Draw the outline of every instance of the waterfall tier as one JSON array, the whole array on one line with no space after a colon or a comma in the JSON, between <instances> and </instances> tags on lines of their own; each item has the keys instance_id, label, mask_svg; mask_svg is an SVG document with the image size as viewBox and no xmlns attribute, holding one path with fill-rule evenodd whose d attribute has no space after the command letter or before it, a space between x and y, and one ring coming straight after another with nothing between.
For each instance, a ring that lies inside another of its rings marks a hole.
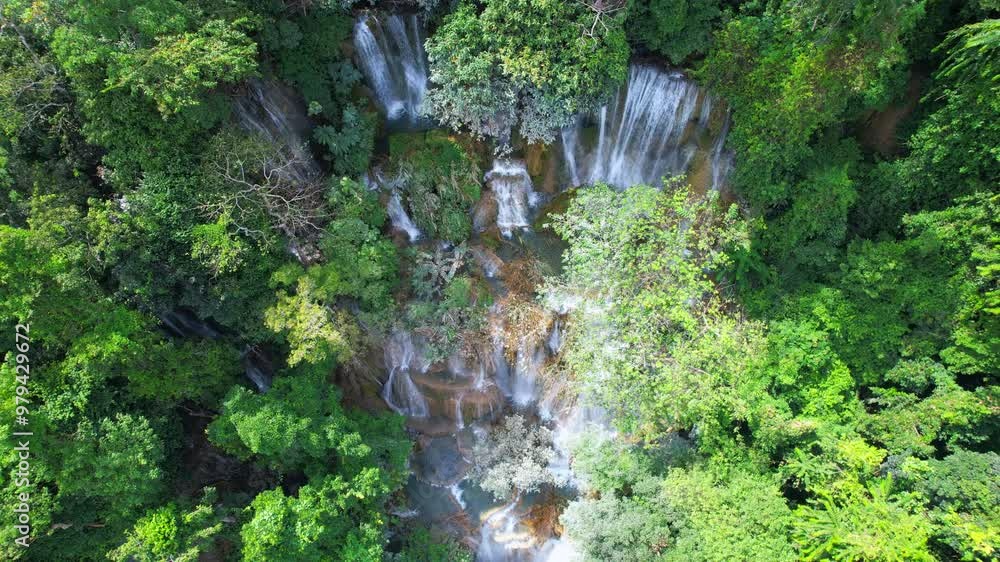
<instances>
[{"instance_id":1,"label":"waterfall tier","mask_svg":"<svg viewBox=\"0 0 1000 562\"><path fill-rule=\"evenodd\" d=\"M283 169L290 179L300 182L312 181L320 175L321 171L308 148L307 136L312 128L304 105L292 89L278 82L268 81L252 78L246 82L246 92L234 100L233 109L238 123L243 129L255 133L268 140L277 147L283 147L293 162Z\"/></svg>"},{"instance_id":2,"label":"waterfall tier","mask_svg":"<svg viewBox=\"0 0 1000 562\"><path fill-rule=\"evenodd\" d=\"M510 236L514 230L526 228L530 225L529 218L530 208L537 203L538 195L534 190L531 179L523 161L519 160L500 159L495 161L492 169L486 174L485 179L489 185L497 204L497 212L496 225L505 236Z\"/></svg>"},{"instance_id":3,"label":"waterfall tier","mask_svg":"<svg viewBox=\"0 0 1000 562\"><path fill-rule=\"evenodd\" d=\"M394 191L389 199L387 206L387 213L394 229L407 233L410 242L415 242L421 238L422 233L409 216L403 206L398 192Z\"/></svg>"},{"instance_id":4,"label":"waterfall tier","mask_svg":"<svg viewBox=\"0 0 1000 562\"><path fill-rule=\"evenodd\" d=\"M431 121L423 116L422 105L428 86L428 71L427 58L424 49L425 34L422 20L416 15L379 14L371 16L366 15L359 17L355 25L353 41L358 62L372 90L376 103L385 115L391 128L398 129L427 129Z\"/></svg>"},{"instance_id":5,"label":"waterfall tier","mask_svg":"<svg viewBox=\"0 0 1000 562\"><path fill-rule=\"evenodd\" d=\"M695 84L680 73L665 71L646 64L634 64L630 69L628 82L609 103L593 113L579 116L576 123L562 131L563 156L571 185L580 185L604 182L622 188L640 184L658 185L662 177L688 172L691 183L716 189L724 182L731 162L731 155L723 148L728 127L728 112Z\"/></svg>"}]
</instances>

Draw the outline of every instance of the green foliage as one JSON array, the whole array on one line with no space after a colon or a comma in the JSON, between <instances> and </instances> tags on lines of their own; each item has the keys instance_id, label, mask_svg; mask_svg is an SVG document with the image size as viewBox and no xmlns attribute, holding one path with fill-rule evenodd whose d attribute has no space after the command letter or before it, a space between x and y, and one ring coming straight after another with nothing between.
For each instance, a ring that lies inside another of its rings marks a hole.
<instances>
[{"instance_id":1,"label":"green foliage","mask_svg":"<svg viewBox=\"0 0 1000 562\"><path fill-rule=\"evenodd\" d=\"M426 44L432 80L438 87L427 93L434 118L453 128L466 127L477 136L487 135L506 139L511 129L517 126L521 135L529 141L552 141L556 130L568 124L575 114L599 106L625 80L628 50L623 28L624 12L606 13L599 18L582 3L541 0L488 0L480 11L473 2L463 1L455 11L445 16L441 25Z\"/></svg>"},{"instance_id":2,"label":"green foliage","mask_svg":"<svg viewBox=\"0 0 1000 562\"><path fill-rule=\"evenodd\" d=\"M206 488L200 502L183 500L181 505L173 503L151 510L137 521L131 530L127 532L125 543L108 553L108 558L115 562L123 562L131 560L138 562L153 562L168 559L178 562L196 562L202 553L211 552L217 539L227 535L225 518L235 518L232 510L219 507L214 488Z\"/></svg>"},{"instance_id":3,"label":"green foliage","mask_svg":"<svg viewBox=\"0 0 1000 562\"><path fill-rule=\"evenodd\" d=\"M576 501L569 504L560 519L566 530L567 535L579 543L585 553L587 561L639 562L656 558L671 543L670 522L663 506L653 499L633 497L620 498L610 495L594 500Z\"/></svg>"},{"instance_id":4,"label":"green foliage","mask_svg":"<svg viewBox=\"0 0 1000 562\"><path fill-rule=\"evenodd\" d=\"M321 365L329 365L334 362L342 363L350 359L360 334L352 318L346 312L333 310L326 306L318 295L315 283L308 277L300 277L293 295L279 290L277 302L265 311L265 323L271 330L282 335L289 345L290 351L288 362L291 367L304 361Z\"/></svg>"},{"instance_id":5,"label":"green foliage","mask_svg":"<svg viewBox=\"0 0 1000 562\"><path fill-rule=\"evenodd\" d=\"M904 219L904 224L915 245L940 251L954 271L950 284L959 296L959 305L952 318L953 327L948 347L941 351L941 356L949 367L960 373L982 372L996 374L1000 371L1000 265L1000 252L997 245L1000 228L1000 196L984 192L974 196L957 199L953 206L940 212L922 213Z\"/></svg>"},{"instance_id":6,"label":"green foliage","mask_svg":"<svg viewBox=\"0 0 1000 562\"><path fill-rule=\"evenodd\" d=\"M321 3L305 14L282 13L265 25L261 34L262 47L273 57L278 76L299 90L306 102L310 114L320 122L313 132L313 139L326 149L325 158L330 161L333 173L337 175L356 176L364 172L368 165L374 148L375 128L375 115L364 111L360 101L352 98L352 90L361 80L361 74L341 50L341 45L350 37L354 19L335 7Z\"/></svg>"},{"instance_id":7,"label":"green foliage","mask_svg":"<svg viewBox=\"0 0 1000 562\"><path fill-rule=\"evenodd\" d=\"M926 496L931 507L930 516L935 523L934 539L964 559L988 559L1000 550L1000 464L1000 457L995 453L976 453L965 451L959 451L940 460L932 460L922 463L914 462L904 466L906 470L904 478L911 480L911 485Z\"/></svg>"},{"instance_id":8,"label":"green foliage","mask_svg":"<svg viewBox=\"0 0 1000 562\"><path fill-rule=\"evenodd\" d=\"M998 20L992 19L970 24L955 30L934 50L944 55L945 59L935 76L935 88L924 102L934 101L933 111L921 123L908 142L910 153L905 158L886 164L883 169L898 193L889 214L894 218L923 209L942 209L953 197L991 191L994 187L998 166L995 148L1000 142L1000 104L998 100L996 54L1000 48Z\"/></svg>"},{"instance_id":9,"label":"green foliage","mask_svg":"<svg viewBox=\"0 0 1000 562\"><path fill-rule=\"evenodd\" d=\"M553 218L553 229L570 243L563 258L564 272L559 281L549 281L543 291L551 299L580 295L602 305L579 310L567 336L573 341L565 357L574 372L582 375L581 386L611 408L622 428L649 437L714 416L719 403L731 396L721 390L735 374L745 371L759 349L758 327L730 319L724 314L710 273L728 264L724 247L746 241L733 207L728 214L716 209L714 199L694 199L680 182L672 179L662 191L639 185L620 193L602 184L578 191L565 214ZM713 338L702 338L704 332L713 332Z\"/></svg>"},{"instance_id":10,"label":"green foliage","mask_svg":"<svg viewBox=\"0 0 1000 562\"><path fill-rule=\"evenodd\" d=\"M332 125L324 125L317 127L314 131L314 140L327 149L329 159L334 173L349 175L358 175L365 171L371 158L375 137L375 116L371 113L360 113L354 106L349 106L342 111L339 121L339 128Z\"/></svg>"},{"instance_id":11,"label":"green foliage","mask_svg":"<svg viewBox=\"0 0 1000 562\"><path fill-rule=\"evenodd\" d=\"M268 279L281 260L280 250L273 245L238 236L229 219L223 219L232 230L221 233L217 221L203 224L199 213L190 211L200 204L199 198L205 193L197 179L160 175L148 175L137 189L127 194L122 202L93 202L86 221L92 251L100 264L113 270L119 294L137 300L150 310L171 310L177 307L186 307L202 318L211 317L220 324L231 328L253 343L273 337L263 324L263 311L273 302L274 294L268 287ZM247 248L235 261L220 262L201 253L206 243L225 246L234 245Z\"/></svg>"},{"instance_id":12,"label":"green foliage","mask_svg":"<svg viewBox=\"0 0 1000 562\"><path fill-rule=\"evenodd\" d=\"M630 40L666 58L673 64L680 64L693 55L707 52L710 43L714 24L722 15L718 0L704 1L676 0L641 0L631 4L625 27Z\"/></svg>"},{"instance_id":13,"label":"green foliage","mask_svg":"<svg viewBox=\"0 0 1000 562\"><path fill-rule=\"evenodd\" d=\"M915 501L890 496L891 479L886 478L873 484L865 490L837 500L826 494L821 494L819 500L798 508L795 513L793 535L802 555L808 559L895 561L929 561L934 559L926 545L931 531L929 522L920 511Z\"/></svg>"},{"instance_id":14,"label":"green foliage","mask_svg":"<svg viewBox=\"0 0 1000 562\"><path fill-rule=\"evenodd\" d=\"M103 92L123 89L135 94L140 93L153 101L161 114L169 116L198 103L201 91L213 88L221 82L234 82L256 70L256 45L245 33L246 21L229 22L214 20L206 23L194 32L156 37L154 46L147 50L113 54L108 65L108 74ZM75 38L66 40L88 44L86 40ZM65 65L71 69L75 64L71 62Z\"/></svg>"},{"instance_id":15,"label":"green foliage","mask_svg":"<svg viewBox=\"0 0 1000 562\"><path fill-rule=\"evenodd\" d=\"M139 172L168 169L195 153L202 136L226 115L222 100L213 90L218 84L235 82L256 72L256 44L246 35L254 26L253 20L244 18L222 19L196 8L169 0L144 2L105 2L95 7L87 3L47 5L45 17L61 23L51 33L51 48L56 60L73 84L86 120L84 131L88 140L109 149L104 161L114 169L114 179L123 184L136 178Z\"/></svg>"},{"instance_id":16,"label":"green foliage","mask_svg":"<svg viewBox=\"0 0 1000 562\"><path fill-rule=\"evenodd\" d=\"M471 209L480 198L480 183L482 172L473 156L453 138L439 132L409 134L397 134L390 137L390 172L403 186L403 201L410 215L421 231L433 238L458 243L468 238L471 232Z\"/></svg>"},{"instance_id":17,"label":"green foliage","mask_svg":"<svg viewBox=\"0 0 1000 562\"><path fill-rule=\"evenodd\" d=\"M616 478L610 481L591 472L593 464L573 465L592 483L609 484L617 480L613 487L600 487L600 499L582 499L571 502L561 518L568 536L582 545L588 560L692 560L707 561L728 559L751 560L793 560L794 555L786 534L791 522L791 514L776 486L765 478L740 472L730 473L721 479L705 468L673 469L661 477L649 472L650 460L642 460L642 452L626 451L626 455L648 468L621 474L625 481ZM600 470L618 463L612 455L622 452L611 448Z\"/></svg>"},{"instance_id":18,"label":"green foliage","mask_svg":"<svg viewBox=\"0 0 1000 562\"><path fill-rule=\"evenodd\" d=\"M127 374L129 391L139 398L170 403L186 399L206 404L213 404L232 386L241 374L238 352L230 343L212 341L186 341L178 342L164 341L152 346L146 350L144 355Z\"/></svg>"},{"instance_id":19,"label":"green foliage","mask_svg":"<svg viewBox=\"0 0 1000 562\"><path fill-rule=\"evenodd\" d=\"M860 156L854 143L842 140L839 144L823 143L817 148L817 156L803 164L803 177L790 189L794 196L789 206L759 234L761 244L766 250L769 262L779 264L782 276L801 276L810 271L824 270L837 255L838 250L847 239L848 213L857 198L853 174Z\"/></svg>"},{"instance_id":20,"label":"green foliage","mask_svg":"<svg viewBox=\"0 0 1000 562\"><path fill-rule=\"evenodd\" d=\"M242 527L243 558L247 560L266 560L278 562L318 562L330 560L349 560L361 562L378 562L382 560L384 538L382 531L386 523L386 517L381 510L382 503L392 488L386 485L377 468L370 466L351 478L331 474L313 481L299 489L297 496L287 496L279 489L261 492L250 505L251 519Z\"/></svg>"},{"instance_id":21,"label":"green foliage","mask_svg":"<svg viewBox=\"0 0 1000 562\"><path fill-rule=\"evenodd\" d=\"M918 393L914 394L891 388L872 388L873 397L868 400L871 408L877 408L876 412L865 416L861 421L861 431L869 436L874 442L882 444L890 453L909 453L921 456L932 456L940 447L954 452L960 445L978 442L986 438L977 430L990 415L990 405L985 395L964 390L956 383L952 374L928 361L915 364L903 362L893 370L894 374L904 370L913 372L915 367L932 370L933 389L929 391L926 381Z\"/></svg>"},{"instance_id":22,"label":"green foliage","mask_svg":"<svg viewBox=\"0 0 1000 562\"><path fill-rule=\"evenodd\" d=\"M438 537L434 535L426 528L421 526L407 533L404 539L400 553L386 553L385 561L390 562L473 562L473 554L468 547L449 537Z\"/></svg>"},{"instance_id":23,"label":"green foliage","mask_svg":"<svg viewBox=\"0 0 1000 562\"><path fill-rule=\"evenodd\" d=\"M545 303L564 311L562 353L548 364L565 399L596 400L620 432L575 445L571 463L584 489L561 514L566 536L591 560L994 560L1000 552L1000 504L996 376L1000 371L1000 197L996 194L1000 124L998 2L772 0L765 2L616 1L464 0L431 24L429 106L440 123L511 144L549 140L578 113L599 107L625 78L629 48L692 68L731 109L737 205L723 209L715 196L695 197L678 180L616 192L602 185L579 191L552 227L568 242L564 270L542 286ZM470 209L481 196L480 149L445 131L391 136L381 144L394 189L422 231L449 245L400 252L384 234L386 213L377 195L355 180L370 166L377 123L360 96L360 74L348 58L353 2L6 1L0 16L0 326L30 322L31 482L15 480L17 342L0 343L0 507L9 513L30 492L33 528L31 549L16 547L11 525L0 526L0 558L35 560L191 560L237 556L247 560L471 560L469 549L386 515L399 501L411 449L402 418L346 411L331 375L357 354L363 334L404 327L428 342L431 362L483 345L492 290L469 264ZM295 177L305 155L236 130L229 119L231 87L259 73L294 86L310 109L313 148L320 148L334 177ZM475 453L482 487L501 497L556 484L549 470L550 437L542 426L510 415ZM209 440L243 463L221 497L196 498L204 470L201 416L212 413ZM283 369L266 395L235 386L241 366L234 343L267 346ZM218 339L165 339L154 316L179 309L220 327ZM851 139L888 117L902 150L876 156ZM541 304L523 300L502 312L510 330L535 329ZM900 102L908 74L924 95L911 115ZM412 7L442 15L443 3L419 0ZM511 292L524 297L517 275L503 279ZM283 487L256 494L259 476Z\"/></svg>"},{"instance_id":24,"label":"green foliage","mask_svg":"<svg viewBox=\"0 0 1000 562\"><path fill-rule=\"evenodd\" d=\"M192 245L191 250L191 257L199 261L210 271L216 275L236 272L242 264L244 256L248 251L246 242L242 239L233 234L231 220L228 213L222 213L214 223L195 225L191 230Z\"/></svg>"},{"instance_id":25,"label":"green foliage","mask_svg":"<svg viewBox=\"0 0 1000 562\"><path fill-rule=\"evenodd\" d=\"M63 454L62 465L56 478L58 484L60 502L67 503L82 500L90 500L96 503L98 517L113 523L128 521L140 508L159 498L164 490L163 474L164 450L163 444L146 419L126 414L119 414L113 419L104 418L97 424L81 422Z\"/></svg>"},{"instance_id":26,"label":"green foliage","mask_svg":"<svg viewBox=\"0 0 1000 562\"><path fill-rule=\"evenodd\" d=\"M786 535L792 516L776 485L767 478L738 472L728 474L724 479L720 479L703 470L672 470L664 480L660 491L669 511L681 514L674 524L677 529L676 545L669 553L665 560L698 560L743 559L792 560L793 553Z\"/></svg>"},{"instance_id":27,"label":"green foliage","mask_svg":"<svg viewBox=\"0 0 1000 562\"><path fill-rule=\"evenodd\" d=\"M425 337L428 344L424 357L434 363L451 355L463 341L473 343L482 339L486 311L492 303L492 297L488 286L480 279L471 277L460 269L464 264L465 247L459 246L451 252L451 256L445 257L445 252L439 248L433 256L419 251L416 257L417 262L411 282L418 298L409 302L405 310L404 323L411 329Z\"/></svg>"},{"instance_id":28,"label":"green foliage","mask_svg":"<svg viewBox=\"0 0 1000 562\"><path fill-rule=\"evenodd\" d=\"M392 415L374 419L362 413L349 414L341 408L339 391L325 380L323 371L313 367L277 377L268 393L259 395L241 387L234 388L223 402L223 412L208 428L209 439L225 450L241 458L254 458L282 472L305 471L307 475L320 476L331 471L351 478L369 468L377 467L381 479L392 489L401 485L404 477L403 468L409 453L409 443L402 431L402 418Z\"/></svg>"}]
</instances>

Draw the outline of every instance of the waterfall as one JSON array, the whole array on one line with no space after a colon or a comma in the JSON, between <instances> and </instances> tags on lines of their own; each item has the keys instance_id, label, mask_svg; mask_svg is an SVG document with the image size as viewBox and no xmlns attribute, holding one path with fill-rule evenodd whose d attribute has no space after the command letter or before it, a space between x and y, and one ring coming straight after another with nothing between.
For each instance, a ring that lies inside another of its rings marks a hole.
<instances>
[{"instance_id":1,"label":"waterfall","mask_svg":"<svg viewBox=\"0 0 1000 562\"><path fill-rule=\"evenodd\" d=\"M428 85L428 71L426 54L424 50L424 35L423 24L417 15L380 14L376 16L363 15L356 21L353 41L360 66L372 90L377 104L386 116L390 126L403 129L424 128L429 125L429 120L423 117L422 106Z\"/></svg>"},{"instance_id":2,"label":"waterfall","mask_svg":"<svg viewBox=\"0 0 1000 562\"><path fill-rule=\"evenodd\" d=\"M634 64L630 69L628 82L609 103L593 113L579 116L575 124L563 130L561 136L564 163L572 185L590 184L602 181L623 189L638 184L659 185L661 177L693 171L699 157L705 159L712 174L707 187L717 188L725 179L732 156L723 149L729 120L724 108L714 107L713 100L694 83L677 72L664 71L646 64ZM713 131L713 122L724 123L719 131Z\"/></svg>"},{"instance_id":3,"label":"waterfall","mask_svg":"<svg viewBox=\"0 0 1000 562\"><path fill-rule=\"evenodd\" d=\"M401 331L393 334L387 343L384 352L386 365L389 370L389 376L384 386L382 395L387 405L399 414L410 417L423 418L429 416L429 408L426 400L410 376L412 370L425 371L428 367L409 333Z\"/></svg>"},{"instance_id":4,"label":"waterfall","mask_svg":"<svg viewBox=\"0 0 1000 562\"><path fill-rule=\"evenodd\" d=\"M410 242L414 242L420 239L422 233L408 215L402 205L398 192L393 191L387 206L387 212L393 227L398 230L405 232L408 236Z\"/></svg>"},{"instance_id":5,"label":"waterfall","mask_svg":"<svg viewBox=\"0 0 1000 562\"><path fill-rule=\"evenodd\" d=\"M485 175L485 181L489 183L497 203L497 226L505 236L509 237L514 229L526 229L529 225L529 208L538 202L538 195L534 192L532 182L523 161L517 160L500 159L494 161L493 168Z\"/></svg>"},{"instance_id":6,"label":"waterfall","mask_svg":"<svg viewBox=\"0 0 1000 562\"><path fill-rule=\"evenodd\" d=\"M289 179L304 183L315 179L322 173L309 150L305 136L312 128L304 106L293 91L282 83L251 78L245 82L246 92L234 100L233 109L238 123L243 129L257 134L279 147L284 147L293 163L286 168Z\"/></svg>"},{"instance_id":7,"label":"waterfall","mask_svg":"<svg viewBox=\"0 0 1000 562\"><path fill-rule=\"evenodd\" d=\"M718 191L722 186L732 168L734 155L732 152L725 149L725 142L731 123L731 117L727 112L722 130L714 142L710 159L711 169L711 188Z\"/></svg>"},{"instance_id":8,"label":"waterfall","mask_svg":"<svg viewBox=\"0 0 1000 562\"><path fill-rule=\"evenodd\" d=\"M265 393L270 389L273 378L272 370L266 358L254 348L250 346L245 346L242 356L242 361L246 378L251 381L259 393Z\"/></svg>"},{"instance_id":9,"label":"waterfall","mask_svg":"<svg viewBox=\"0 0 1000 562\"><path fill-rule=\"evenodd\" d=\"M206 321L200 320L192 313L183 309L176 309L161 313L158 317L161 322L170 332L179 337L195 337L211 339L216 339L221 336L220 332L213 327Z\"/></svg>"},{"instance_id":10,"label":"waterfall","mask_svg":"<svg viewBox=\"0 0 1000 562\"><path fill-rule=\"evenodd\" d=\"M546 344L550 353L554 355L559 353L562 345L561 318L557 318L553 323L553 327L547 340Z\"/></svg>"}]
</instances>

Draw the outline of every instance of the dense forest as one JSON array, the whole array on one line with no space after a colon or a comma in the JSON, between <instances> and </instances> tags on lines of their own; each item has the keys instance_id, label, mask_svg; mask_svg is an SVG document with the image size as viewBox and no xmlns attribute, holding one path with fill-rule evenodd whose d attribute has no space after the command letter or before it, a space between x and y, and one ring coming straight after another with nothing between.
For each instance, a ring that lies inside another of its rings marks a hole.
<instances>
[{"instance_id":1,"label":"dense forest","mask_svg":"<svg viewBox=\"0 0 1000 562\"><path fill-rule=\"evenodd\" d=\"M0 3L0 429L0 559L42 561L763 561L991 561L1000 554L1000 2L981 0L5 0Z\"/></svg>"}]
</instances>

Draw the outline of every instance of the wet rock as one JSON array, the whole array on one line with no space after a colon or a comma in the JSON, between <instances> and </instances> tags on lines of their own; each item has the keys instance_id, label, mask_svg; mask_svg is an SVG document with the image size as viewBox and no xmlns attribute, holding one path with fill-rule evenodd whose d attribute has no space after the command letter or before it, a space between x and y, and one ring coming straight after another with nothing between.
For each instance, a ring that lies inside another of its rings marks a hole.
<instances>
[{"instance_id":1,"label":"wet rock","mask_svg":"<svg viewBox=\"0 0 1000 562\"><path fill-rule=\"evenodd\" d=\"M487 191L483 193L480 199L473 209L473 228L478 232L482 232L487 230L495 225L498 211L498 204L492 192Z\"/></svg>"},{"instance_id":2,"label":"wet rock","mask_svg":"<svg viewBox=\"0 0 1000 562\"><path fill-rule=\"evenodd\" d=\"M489 248L479 245L475 245L470 248L470 252L477 263L483 271L485 276L490 278L500 276L504 262Z\"/></svg>"},{"instance_id":3,"label":"wet rock","mask_svg":"<svg viewBox=\"0 0 1000 562\"><path fill-rule=\"evenodd\" d=\"M436 486L448 486L458 482L463 478L471 466L464 457L458 445L456 438L452 436L442 436L422 439L419 448L414 452L411 463L415 475L423 481Z\"/></svg>"}]
</instances>

